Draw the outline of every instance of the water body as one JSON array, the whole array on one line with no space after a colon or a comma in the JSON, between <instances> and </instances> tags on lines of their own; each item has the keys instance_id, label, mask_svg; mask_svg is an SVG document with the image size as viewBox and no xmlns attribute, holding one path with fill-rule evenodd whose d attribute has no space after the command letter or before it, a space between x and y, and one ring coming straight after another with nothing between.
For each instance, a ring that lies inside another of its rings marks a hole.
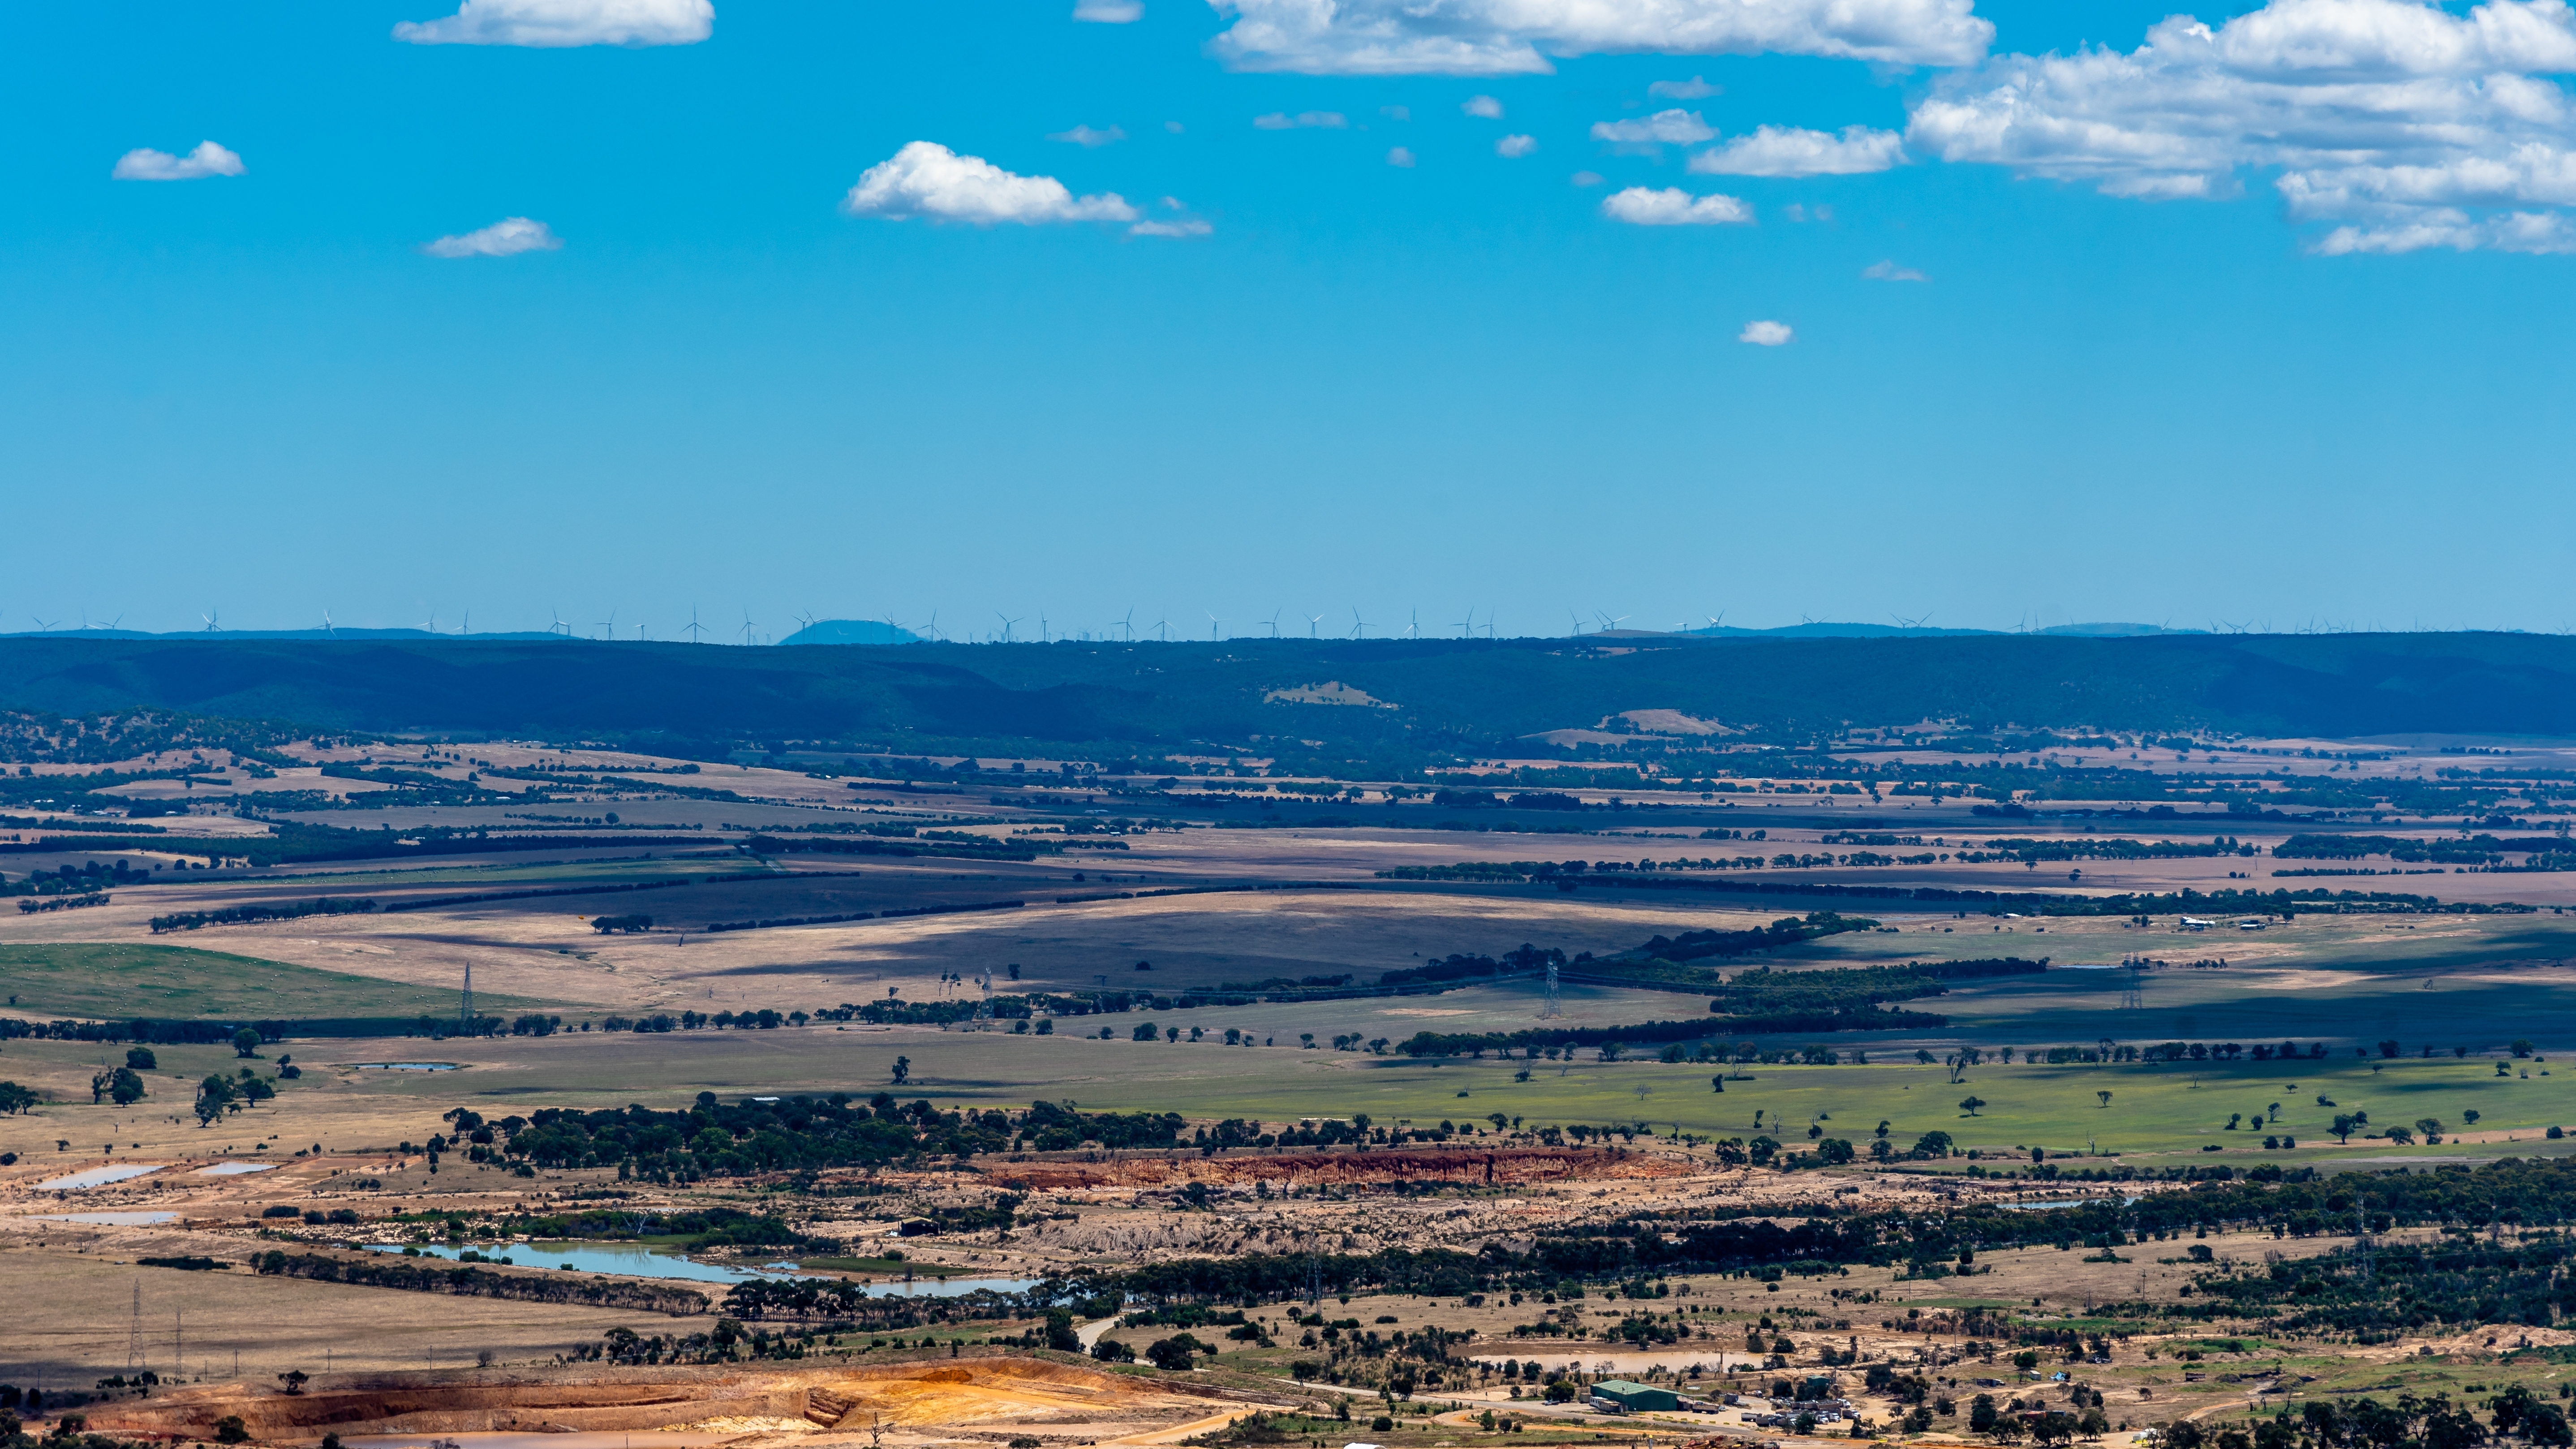
<instances>
[{"instance_id":1,"label":"water body","mask_svg":"<svg viewBox=\"0 0 2576 1449\"><path fill-rule=\"evenodd\" d=\"M197 1170L193 1175L213 1177L233 1176L274 1170L278 1163L226 1162Z\"/></svg>"},{"instance_id":2,"label":"water body","mask_svg":"<svg viewBox=\"0 0 2576 1449\"><path fill-rule=\"evenodd\" d=\"M37 1190L54 1191L75 1191L137 1178L162 1170L167 1164L119 1164L88 1169L37 1184Z\"/></svg>"},{"instance_id":3,"label":"water body","mask_svg":"<svg viewBox=\"0 0 2576 1449\"><path fill-rule=\"evenodd\" d=\"M177 1221L180 1214L166 1211L140 1211L126 1212L105 1211L39 1215L44 1220L94 1225L131 1226L151 1225Z\"/></svg>"},{"instance_id":4,"label":"water body","mask_svg":"<svg viewBox=\"0 0 2576 1449\"><path fill-rule=\"evenodd\" d=\"M512 1265L557 1268L570 1264L574 1271L714 1283L735 1283L755 1279L785 1281L800 1277L793 1262L779 1262L751 1268L697 1261L683 1255L657 1252L641 1245L604 1242L548 1241L475 1248L485 1261L509 1260ZM899 1281L865 1284L868 1296L958 1297L978 1291L1023 1292L1040 1280L996 1278L952 1278L942 1281L924 1278L908 1284ZM467 1249L438 1245L418 1245L419 1254L458 1262ZM403 1245L376 1244L370 1250L385 1253L402 1253ZM549 1445L563 1436L547 1436Z\"/></svg>"}]
</instances>

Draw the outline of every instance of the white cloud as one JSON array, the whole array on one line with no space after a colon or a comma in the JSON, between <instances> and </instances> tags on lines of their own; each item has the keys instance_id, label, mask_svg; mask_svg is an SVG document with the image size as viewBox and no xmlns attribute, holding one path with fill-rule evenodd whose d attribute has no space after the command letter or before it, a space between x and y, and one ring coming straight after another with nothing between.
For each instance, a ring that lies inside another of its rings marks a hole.
<instances>
[{"instance_id":1,"label":"white cloud","mask_svg":"<svg viewBox=\"0 0 2576 1449\"><path fill-rule=\"evenodd\" d=\"M1570 183L1578 187L1587 188L1604 184L1606 179L1598 173L1586 170L1571 174Z\"/></svg>"},{"instance_id":2,"label":"white cloud","mask_svg":"<svg viewBox=\"0 0 2576 1449\"><path fill-rule=\"evenodd\" d=\"M1696 197L1676 187L1657 190L1631 186L1604 199L1601 211L1612 219L1638 225L1687 225L1748 224L1755 218L1751 206L1738 198L1720 194Z\"/></svg>"},{"instance_id":3,"label":"white cloud","mask_svg":"<svg viewBox=\"0 0 2576 1449\"><path fill-rule=\"evenodd\" d=\"M1534 137L1526 134L1512 134L1499 139L1494 148L1497 154L1505 158L1516 159L1532 154L1538 149L1538 143Z\"/></svg>"},{"instance_id":4,"label":"white cloud","mask_svg":"<svg viewBox=\"0 0 2576 1449\"><path fill-rule=\"evenodd\" d=\"M1120 127L1113 125L1105 130L1092 128L1086 124L1079 124L1069 130L1047 135L1048 140L1074 144L1087 148L1099 148L1126 139L1127 135Z\"/></svg>"},{"instance_id":5,"label":"white cloud","mask_svg":"<svg viewBox=\"0 0 2576 1449\"><path fill-rule=\"evenodd\" d=\"M464 0L456 15L431 21L397 23L392 32L395 39L416 44L466 44L553 47L612 45L633 47L698 43L709 38L715 16L711 0Z\"/></svg>"},{"instance_id":6,"label":"white cloud","mask_svg":"<svg viewBox=\"0 0 2576 1449\"><path fill-rule=\"evenodd\" d=\"M1811 208L1801 203L1792 203L1783 208L1783 214L1787 220L1798 223L1805 223L1811 219L1819 223L1830 223L1833 219L1833 208L1829 205L1817 205Z\"/></svg>"},{"instance_id":7,"label":"white cloud","mask_svg":"<svg viewBox=\"0 0 2576 1449\"><path fill-rule=\"evenodd\" d=\"M1071 17L1078 22L1117 24L1129 24L1141 19L1143 12L1142 0L1077 0Z\"/></svg>"},{"instance_id":8,"label":"white cloud","mask_svg":"<svg viewBox=\"0 0 2576 1449\"><path fill-rule=\"evenodd\" d=\"M1897 282L1928 282L1928 276L1921 271L1897 265L1891 259L1878 262L1864 269L1861 275L1867 279Z\"/></svg>"},{"instance_id":9,"label":"white cloud","mask_svg":"<svg viewBox=\"0 0 2576 1449\"><path fill-rule=\"evenodd\" d=\"M1136 222L1137 211L1115 193L1076 197L1056 178L1013 174L977 157L960 155L934 142L916 141L903 146L894 157L868 169L843 200L847 214L899 220L921 217L939 221L1033 224L1088 221Z\"/></svg>"},{"instance_id":10,"label":"white cloud","mask_svg":"<svg viewBox=\"0 0 2576 1449\"><path fill-rule=\"evenodd\" d=\"M503 257L534 251L560 250L562 243L544 223L523 217L510 217L472 232L441 237L424 245L421 249L429 255L442 258Z\"/></svg>"},{"instance_id":11,"label":"white cloud","mask_svg":"<svg viewBox=\"0 0 2576 1449\"><path fill-rule=\"evenodd\" d=\"M1765 347L1776 347L1793 341L1794 331L1789 325L1773 320L1755 320L1747 323L1737 338L1738 342Z\"/></svg>"},{"instance_id":12,"label":"white cloud","mask_svg":"<svg viewBox=\"0 0 2576 1449\"><path fill-rule=\"evenodd\" d=\"M1402 122L1410 122L1410 112L1408 107L1401 105L1389 105L1380 108L1380 114L1390 119Z\"/></svg>"},{"instance_id":13,"label":"white cloud","mask_svg":"<svg viewBox=\"0 0 2576 1449\"><path fill-rule=\"evenodd\" d=\"M1501 119L1505 113L1503 104L1498 98L1479 94L1462 103L1460 109L1466 115L1489 119Z\"/></svg>"},{"instance_id":14,"label":"white cloud","mask_svg":"<svg viewBox=\"0 0 2576 1449\"><path fill-rule=\"evenodd\" d=\"M1165 121L1164 127L1168 133L1177 135L1185 132L1185 124L1178 121Z\"/></svg>"},{"instance_id":15,"label":"white cloud","mask_svg":"<svg viewBox=\"0 0 2576 1449\"><path fill-rule=\"evenodd\" d=\"M1714 138L1718 133L1707 125L1699 113L1676 109L1662 111L1644 119L1613 122L1596 122L1590 129L1591 139L1625 145L1694 144Z\"/></svg>"},{"instance_id":16,"label":"white cloud","mask_svg":"<svg viewBox=\"0 0 2576 1449\"><path fill-rule=\"evenodd\" d=\"M1550 57L1621 53L1692 55L1782 53L1853 59L1888 65L1965 65L1981 57L1992 40L1993 25L1973 13L1973 0L1209 0L1212 6L1235 22L1212 42L1216 54L1234 69L1331 74L1417 74L1498 75L1554 72Z\"/></svg>"},{"instance_id":17,"label":"white cloud","mask_svg":"<svg viewBox=\"0 0 2576 1449\"><path fill-rule=\"evenodd\" d=\"M1342 129L1347 127L1347 118L1339 112L1309 111L1292 116L1276 112L1258 116L1252 121L1255 128L1267 130L1283 130L1304 128Z\"/></svg>"},{"instance_id":18,"label":"white cloud","mask_svg":"<svg viewBox=\"0 0 2576 1449\"><path fill-rule=\"evenodd\" d=\"M1395 167L1409 169L1416 165L1416 157L1407 147L1397 146L1387 151L1385 159L1387 164Z\"/></svg>"},{"instance_id":19,"label":"white cloud","mask_svg":"<svg viewBox=\"0 0 2576 1449\"><path fill-rule=\"evenodd\" d=\"M1647 92L1651 97L1684 100L1702 99L1721 93L1722 87L1706 83L1701 76L1695 75L1686 81L1656 81L1647 86Z\"/></svg>"},{"instance_id":20,"label":"white cloud","mask_svg":"<svg viewBox=\"0 0 2576 1449\"><path fill-rule=\"evenodd\" d=\"M2553 251L2565 247L2567 208L2576 207L2576 108L2552 77L2576 71L2576 14L2564 0L2488 0L2459 14L2416 0L2277 0L2213 28L2183 15L2158 23L2135 51L2004 57L1944 81L1913 111L1907 141L1946 160L2004 165L2026 175L2089 183L2109 195L2155 201L2233 197L2243 168L2269 168L2292 222L2334 224L2313 248L2326 255L2442 248Z\"/></svg>"},{"instance_id":21,"label":"white cloud","mask_svg":"<svg viewBox=\"0 0 2576 1449\"><path fill-rule=\"evenodd\" d=\"M1129 235L1170 238L1188 238L1209 235L1213 230L1212 225L1203 220L1193 218L1175 221L1141 220L1129 228Z\"/></svg>"},{"instance_id":22,"label":"white cloud","mask_svg":"<svg viewBox=\"0 0 2576 1449\"><path fill-rule=\"evenodd\" d=\"M1692 173L1780 177L1863 174L1883 171L1906 161L1899 133L1856 126L1846 127L1839 136L1821 131L1763 125L1714 149L1694 155L1687 166Z\"/></svg>"},{"instance_id":23,"label":"white cloud","mask_svg":"<svg viewBox=\"0 0 2576 1449\"><path fill-rule=\"evenodd\" d=\"M184 157L148 148L136 148L120 157L112 171L113 180L178 181L245 174L245 166L237 154L208 139L201 142Z\"/></svg>"}]
</instances>

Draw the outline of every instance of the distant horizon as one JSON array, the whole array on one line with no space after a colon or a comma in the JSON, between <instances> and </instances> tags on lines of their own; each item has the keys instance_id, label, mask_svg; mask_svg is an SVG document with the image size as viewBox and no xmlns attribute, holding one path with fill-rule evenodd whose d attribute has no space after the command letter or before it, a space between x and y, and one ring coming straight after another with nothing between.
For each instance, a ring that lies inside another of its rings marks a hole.
<instances>
[{"instance_id":1,"label":"distant horizon","mask_svg":"<svg viewBox=\"0 0 2576 1449\"><path fill-rule=\"evenodd\" d=\"M700 639L619 635L613 638L571 630L431 630L423 627L338 625L301 628L208 628L155 631L96 625L0 632L0 640L194 640L429 641L704 644L710 647L898 647L917 643L967 645L1088 643L1111 644L1502 642L1588 638L1629 639L2030 637L2115 639L2181 636L2210 637L2307 637L2323 635L2564 634L2566 629L2479 628L2187 628L2112 621L2081 622L2028 628L1976 628L1817 620L1767 627L1728 625L1666 630L1592 627L1560 633L1382 634L1221 633L1211 637L1175 633L1162 638L1141 630L1132 637L1112 636L1095 630L1053 631L1044 639L1015 634L1006 640L999 629L930 636L886 620L817 619L783 638L762 634L729 638L709 627ZM824 636L837 627L907 635L901 638L802 637L809 632Z\"/></svg>"}]
</instances>

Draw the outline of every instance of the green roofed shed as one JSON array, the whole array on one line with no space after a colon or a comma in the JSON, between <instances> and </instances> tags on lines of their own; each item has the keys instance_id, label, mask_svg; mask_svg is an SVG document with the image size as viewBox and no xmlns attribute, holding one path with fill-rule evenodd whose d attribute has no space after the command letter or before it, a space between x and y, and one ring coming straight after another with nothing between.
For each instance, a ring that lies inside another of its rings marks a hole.
<instances>
[{"instance_id":1,"label":"green roofed shed","mask_svg":"<svg viewBox=\"0 0 2576 1449\"><path fill-rule=\"evenodd\" d=\"M1679 1398L1671 1391L1630 1381L1604 1380L1591 1385L1590 1396L1619 1413L1679 1409Z\"/></svg>"}]
</instances>

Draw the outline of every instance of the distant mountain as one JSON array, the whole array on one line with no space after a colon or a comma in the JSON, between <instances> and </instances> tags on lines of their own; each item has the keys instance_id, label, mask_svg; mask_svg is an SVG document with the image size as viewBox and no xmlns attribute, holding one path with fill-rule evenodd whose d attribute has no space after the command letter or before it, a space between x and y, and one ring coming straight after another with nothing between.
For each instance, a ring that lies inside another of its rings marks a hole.
<instances>
[{"instance_id":1,"label":"distant mountain","mask_svg":"<svg viewBox=\"0 0 2576 1449\"><path fill-rule=\"evenodd\" d=\"M814 622L778 642L783 646L806 645L846 645L869 646L899 645L926 642L923 636L888 622L856 620L826 620Z\"/></svg>"},{"instance_id":2,"label":"distant mountain","mask_svg":"<svg viewBox=\"0 0 2576 1449\"><path fill-rule=\"evenodd\" d=\"M2345 635L1923 636L1895 638L1695 638L1667 635L1549 639L851 646L795 649L541 639L112 639L68 634L0 639L0 707L80 716L148 708L339 729L588 738L714 759L744 745L796 740L955 753L1201 749L1304 738L1349 758L1401 760L1498 749L1543 731L1592 727L1614 714L1657 710L1785 739L1859 726L1954 720L1970 725L2357 736L2420 733L2576 737L2576 637L2496 633Z\"/></svg>"}]
</instances>

